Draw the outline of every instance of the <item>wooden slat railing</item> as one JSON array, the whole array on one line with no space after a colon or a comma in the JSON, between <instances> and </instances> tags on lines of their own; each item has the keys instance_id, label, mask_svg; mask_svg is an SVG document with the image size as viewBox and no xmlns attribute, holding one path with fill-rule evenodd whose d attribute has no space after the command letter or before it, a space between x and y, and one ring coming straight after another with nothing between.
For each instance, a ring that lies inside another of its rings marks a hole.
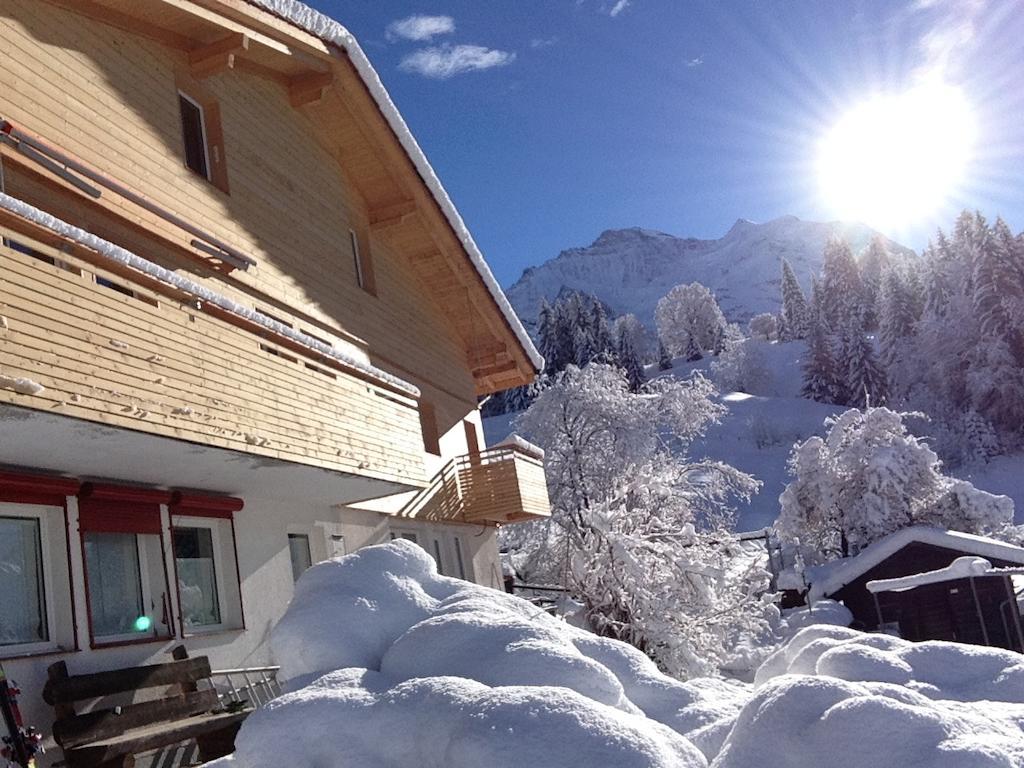
<instances>
[{"instance_id":1,"label":"wooden slat railing","mask_svg":"<svg viewBox=\"0 0 1024 768\"><path fill-rule=\"evenodd\" d=\"M517 446L500 446L479 453L460 456L447 463L434 477L428 486L420 492L399 512L399 516L439 522L505 524L549 516L550 510L542 459Z\"/></svg>"}]
</instances>

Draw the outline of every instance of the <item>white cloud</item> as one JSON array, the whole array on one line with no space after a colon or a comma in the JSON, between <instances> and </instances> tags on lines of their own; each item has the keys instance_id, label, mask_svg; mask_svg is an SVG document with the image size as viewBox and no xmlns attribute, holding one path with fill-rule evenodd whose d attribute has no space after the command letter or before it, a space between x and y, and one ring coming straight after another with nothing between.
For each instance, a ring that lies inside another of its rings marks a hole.
<instances>
[{"instance_id":1,"label":"white cloud","mask_svg":"<svg viewBox=\"0 0 1024 768\"><path fill-rule=\"evenodd\" d=\"M549 47L555 45L558 41L558 37L550 37L548 38L534 38L530 40L529 47L536 49Z\"/></svg>"},{"instance_id":2,"label":"white cloud","mask_svg":"<svg viewBox=\"0 0 1024 768\"><path fill-rule=\"evenodd\" d=\"M413 15L401 20L397 20L388 25L386 32L388 39L392 40L401 39L415 41L429 41L435 36L453 33L455 29L454 18L447 16Z\"/></svg>"},{"instance_id":3,"label":"white cloud","mask_svg":"<svg viewBox=\"0 0 1024 768\"><path fill-rule=\"evenodd\" d=\"M617 0L609 11L609 15L614 18L624 11L630 4L632 0Z\"/></svg>"},{"instance_id":4,"label":"white cloud","mask_svg":"<svg viewBox=\"0 0 1024 768\"><path fill-rule=\"evenodd\" d=\"M692 68L700 66L705 62L702 56L699 56L694 58L687 61L685 65L689 68Z\"/></svg>"},{"instance_id":5,"label":"white cloud","mask_svg":"<svg viewBox=\"0 0 1024 768\"><path fill-rule=\"evenodd\" d=\"M452 45L446 44L418 50L404 57L399 66L403 71L419 74L432 79L446 79L465 72L489 69L510 64L516 59L516 53L488 48L476 45Z\"/></svg>"},{"instance_id":6,"label":"white cloud","mask_svg":"<svg viewBox=\"0 0 1024 768\"><path fill-rule=\"evenodd\" d=\"M918 0L915 6L915 11L933 14L935 18L930 28L923 36L919 43L925 63L918 69L921 76L939 75L944 76L957 66L960 55L975 39L977 22L985 7L985 0Z\"/></svg>"}]
</instances>

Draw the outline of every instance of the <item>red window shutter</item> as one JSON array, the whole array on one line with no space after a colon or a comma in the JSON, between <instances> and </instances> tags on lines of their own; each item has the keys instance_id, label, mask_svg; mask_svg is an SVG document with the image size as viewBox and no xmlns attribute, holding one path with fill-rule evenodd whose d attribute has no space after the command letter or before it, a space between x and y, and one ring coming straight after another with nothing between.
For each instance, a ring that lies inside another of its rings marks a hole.
<instances>
[{"instance_id":1,"label":"red window shutter","mask_svg":"<svg viewBox=\"0 0 1024 768\"><path fill-rule=\"evenodd\" d=\"M229 519L233 519L233 513L241 510L244 504L243 500L235 497L185 493L178 491L172 495L170 506L170 513L176 515Z\"/></svg>"},{"instance_id":2,"label":"red window shutter","mask_svg":"<svg viewBox=\"0 0 1024 768\"><path fill-rule=\"evenodd\" d=\"M72 496L79 492L80 481L61 477L2 471L0 475L0 502L33 504L63 507L67 496Z\"/></svg>"},{"instance_id":3,"label":"red window shutter","mask_svg":"<svg viewBox=\"0 0 1024 768\"><path fill-rule=\"evenodd\" d=\"M82 531L130 533L160 535L162 530L161 524L160 505L170 502L170 493L166 491L90 483L85 483L79 494L79 526Z\"/></svg>"}]
</instances>

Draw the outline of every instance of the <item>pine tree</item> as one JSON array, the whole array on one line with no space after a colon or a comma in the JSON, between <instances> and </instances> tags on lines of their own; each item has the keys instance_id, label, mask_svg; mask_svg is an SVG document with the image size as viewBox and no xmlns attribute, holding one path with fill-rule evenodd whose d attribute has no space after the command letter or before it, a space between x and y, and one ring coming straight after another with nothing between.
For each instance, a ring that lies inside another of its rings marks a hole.
<instances>
[{"instance_id":1,"label":"pine tree","mask_svg":"<svg viewBox=\"0 0 1024 768\"><path fill-rule=\"evenodd\" d=\"M863 288L856 262L849 246L845 241L832 240L825 246L819 302L820 320L824 322L829 332L835 333L857 321L863 322L864 303Z\"/></svg>"},{"instance_id":2,"label":"pine tree","mask_svg":"<svg viewBox=\"0 0 1024 768\"><path fill-rule=\"evenodd\" d=\"M801 393L803 397L824 403L842 403L844 398L843 381L836 364L831 336L821 317L820 302L820 292L816 279L813 286L809 328L807 357L803 365L804 383Z\"/></svg>"},{"instance_id":3,"label":"pine tree","mask_svg":"<svg viewBox=\"0 0 1024 768\"><path fill-rule=\"evenodd\" d=\"M861 258L859 269L863 288L864 314L865 329L869 331L877 329L880 318L880 310L879 305L883 274L890 268L891 260L886 247L881 238L877 236L872 239L867 250Z\"/></svg>"},{"instance_id":4,"label":"pine tree","mask_svg":"<svg viewBox=\"0 0 1024 768\"><path fill-rule=\"evenodd\" d=\"M883 277L880 305L881 309L879 335L881 351L881 361L886 371L892 374L905 349L905 340L913 336L916 319L914 301L910 288L896 269L890 268Z\"/></svg>"},{"instance_id":5,"label":"pine tree","mask_svg":"<svg viewBox=\"0 0 1024 768\"><path fill-rule=\"evenodd\" d=\"M669 370L673 368L673 362L663 342L659 340L658 349L658 364L659 370L664 371Z\"/></svg>"},{"instance_id":6,"label":"pine tree","mask_svg":"<svg viewBox=\"0 0 1024 768\"><path fill-rule=\"evenodd\" d=\"M596 297L591 297L590 318L590 336L592 345L591 358L611 362L615 362L617 358L617 350L612 335L611 330L604 307Z\"/></svg>"},{"instance_id":7,"label":"pine tree","mask_svg":"<svg viewBox=\"0 0 1024 768\"><path fill-rule=\"evenodd\" d=\"M619 336L616 355L619 367L625 372L631 393L639 392L646 380L646 376L643 365L640 361L629 335L624 333Z\"/></svg>"},{"instance_id":8,"label":"pine tree","mask_svg":"<svg viewBox=\"0 0 1024 768\"><path fill-rule=\"evenodd\" d=\"M854 324L847 331L842 346L845 353L845 376L844 387L846 394L846 404L861 409L871 406L879 406L885 403L887 398L887 389L885 375L876 358L873 346L862 325Z\"/></svg>"},{"instance_id":9,"label":"pine tree","mask_svg":"<svg viewBox=\"0 0 1024 768\"><path fill-rule=\"evenodd\" d=\"M561 369L564 357L559 345L560 340L558 330L557 312L544 297L538 312L537 331L540 352L545 359L545 371L553 373Z\"/></svg>"},{"instance_id":10,"label":"pine tree","mask_svg":"<svg viewBox=\"0 0 1024 768\"><path fill-rule=\"evenodd\" d=\"M782 259L782 326L780 334L781 341L789 341L807 338L809 320L809 310L806 298L793 271L791 266L786 259Z\"/></svg>"}]
</instances>

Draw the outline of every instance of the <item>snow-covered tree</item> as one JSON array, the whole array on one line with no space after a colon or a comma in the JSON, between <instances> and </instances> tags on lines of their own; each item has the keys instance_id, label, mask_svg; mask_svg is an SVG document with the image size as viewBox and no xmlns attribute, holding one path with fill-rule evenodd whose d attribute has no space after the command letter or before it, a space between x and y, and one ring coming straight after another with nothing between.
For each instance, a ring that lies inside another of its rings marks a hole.
<instances>
[{"instance_id":1,"label":"snow-covered tree","mask_svg":"<svg viewBox=\"0 0 1024 768\"><path fill-rule=\"evenodd\" d=\"M782 259L782 313L780 327L780 338L784 341L790 341L807 338L810 320L808 302L791 266L787 260Z\"/></svg>"},{"instance_id":2,"label":"snow-covered tree","mask_svg":"<svg viewBox=\"0 0 1024 768\"><path fill-rule=\"evenodd\" d=\"M843 377L844 403L861 409L873 405L880 405L886 403L888 390L885 373L877 361L873 345L860 323L854 322L846 330L839 346L844 356L840 361L841 368L840 373Z\"/></svg>"},{"instance_id":3,"label":"snow-covered tree","mask_svg":"<svg viewBox=\"0 0 1024 768\"><path fill-rule=\"evenodd\" d=\"M616 362L626 376L631 392L639 392L646 380L646 376L642 362L634 346L633 337L630 333L623 333L619 335L616 353Z\"/></svg>"},{"instance_id":4,"label":"snow-covered tree","mask_svg":"<svg viewBox=\"0 0 1024 768\"><path fill-rule=\"evenodd\" d=\"M817 281L815 281L812 302L809 313L808 339L808 349L803 364L803 385L801 393L803 397L824 403L842 403L846 397L844 372L840 370L835 354L833 339L823 318Z\"/></svg>"},{"instance_id":5,"label":"snow-covered tree","mask_svg":"<svg viewBox=\"0 0 1024 768\"><path fill-rule=\"evenodd\" d=\"M876 236L871 241L867 249L860 258L859 267L863 291L864 311L864 325L867 330L872 331L877 329L880 316L880 300L883 276L891 267L892 262L885 244L881 238Z\"/></svg>"},{"instance_id":6,"label":"snow-covered tree","mask_svg":"<svg viewBox=\"0 0 1024 768\"><path fill-rule=\"evenodd\" d=\"M902 365L909 355L909 342L915 331L916 318L915 313L915 304L911 289L898 270L891 268L885 273L882 283L880 302L879 338L882 364L896 390L905 389L905 378L903 374Z\"/></svg>"},{"instance_id":7,"label":"snow-covered tree","mask_svg":"<svg viewBox=\"0 0 1024 768\"><path fill-rule=\"evenodd\" d=\"M624 336L628 336L631 345L642 363L656 362L657 341L653 334L631 313L627 313L616 318L613 324L613 334L618 344Z\"/></svg>"},{"instance_id":8,"label":"snow-covered tree","mask_svg":"<svg viewBox=\"0 0 1024 768\"><path fill-rule=\"evenodd\" d=\"M666 371L673 368L673 360L666 347L663 342L659 340L658 347L658 368L662 371Z\"/></svg>"},{"instance_id":9,"label":"snow-covered tree","mask_svg":"<svg viewBox=\"0 0 1024 768\"><path fill-rule=\"evenodd\" d=\"M739 391L755 395L770 396L775 394L773 377L767 362L766 348L770 345L762 338L754 337L732 341L726 345L726 349L711 366L711 375L716 385L723 391Z\"/></svg>"},{"instance_id":10,"label":"snow-covered tree","mask_svg":"<svg viewBox=\"0 0 1024 768\"><path fill-rule=\"evenodd\" d=\"M726 322L712 292L704 286L697 282L686 285L678 285L657 303L655 314L659 337L671 354L683 355L688 348L716 354L724 347Z\"/></svg>"},{"instance_id":11,"label":"snow-covered tree","mask_svg":"<svg viewBox=\"0 0 1024 768\"><path fill-rule=\"evenodd\" d=\"M964 532L995 536L1008 535L1013 518L1013 503L1009 498L985 493L966 483L943 475L938 457L928 445L908 432L901 414L885 408L872 408L865 411L851 410L825 421L828 428L825 438L815 436L794 447L789 466L793 478L780 497L781 511L775 526L782 540L802 543L806 555L822 560L850 555L898 529L920 523L933 524Z\"/></svg>"},{"instance_id":12,"label":"snow-covered tree","mask_svg":"<svg viewBox=\"0 0 1024 768\"><path fill-rule=\"evenodd\" d=\"M779 339L779 322L777 316L771 313L762 313L754 316L749 322L748 327L750 337L766 341L775 341Z\"/></svg>"},{"instance_id":13,"label":"snow-covered tree","mask_svg":"<svg viewBox=\"0 0 1024 768\"><path fill-rule=\"evenodd\" d=\"M831 333L839 332L848 325L859 320L863 322L864 305L863 288L856 261L848 244L840 240L832 240L825 246L818 299L820 318Z\"/></svg>"},{"instance_id":14,"label":"snow-covered tree","mask_svg":"<svg viewBox=\"0 0 1024 768\"><path fill-rule=\"evenodd\" d=\"M763 631L770 609L763 598L768 583L759 565L737 561L740 550L730 531L729 498L751 494L758 482L733 467L717 462L688 460L686 449L724 410L712 400L713 386L698 374L683 382L668 378L649 382L640 393L632 393L621 369L594 363L581 370L570 367L539 395L516 427L545 449L552 518L514 528L518 547L530 551L524 566L530 577L562 582L583 604L594 631L624 640L648 652L666 671L681 677L710 671L728 657L739 633Z\"/></svg>"}]
</instances>

